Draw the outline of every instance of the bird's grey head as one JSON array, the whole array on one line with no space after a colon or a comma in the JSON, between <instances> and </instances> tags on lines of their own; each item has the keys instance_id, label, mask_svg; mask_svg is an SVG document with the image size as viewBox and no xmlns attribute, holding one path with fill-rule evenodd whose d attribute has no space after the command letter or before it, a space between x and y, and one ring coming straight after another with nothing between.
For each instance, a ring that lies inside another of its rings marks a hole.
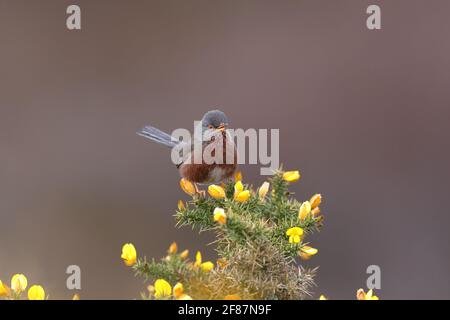
<instances>
[{"instance_id":1,"label":"bird's grey head","mask_svg":"<svg viewBox=\"0 0 450 320\"><path fill-rule=\"evenodd\" d=\"M227 117L222 111L218 110L213 110L206 113L205 113L202 119L202 126L204 130L206 129L210 129L225 130L228 125L228 119Z\"/></svg>"}]
</instances>

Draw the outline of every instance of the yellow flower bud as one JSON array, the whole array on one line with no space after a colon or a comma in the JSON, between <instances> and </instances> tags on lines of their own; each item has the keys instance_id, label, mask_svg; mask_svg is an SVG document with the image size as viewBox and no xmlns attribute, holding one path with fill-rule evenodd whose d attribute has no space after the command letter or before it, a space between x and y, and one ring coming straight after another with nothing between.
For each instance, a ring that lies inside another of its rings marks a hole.
<instances>
[{"instance_id":1,"label":"yellow flower bud","mask_svg":"<svg viewBox=\"0 0 450 320\"><path fill-rule=\"evenodd\" d=\"M311 211L311 206L309 201L305 201L300 207L298 217L301 220L307 219L306 218Z\"/></svg>"},{"instance_id":2,"label":"yellow flower bud","mask_svg":"<svg viewBox=\"0 0 450 320\"><path fill-rule=\"evenodd\" d=\"M259 187L258 194L260 200L264 199L269 190L270 184L269 182L264 182L260 188Z\"/></svg>"},{"instance_id":3,"label":"yellow flower bud","mask_svg":"<svg viewBox=\"0 0 450 320\"><path fill-rule=\"evenodd\" d=\"M177 245L176 242L174 242L169 246L168 253L169 254L174 254L176 253L178 248L177 249Z\"/></svg>"},{"instance_id":4,"label":"yellow flower bud","mask_svg":"<svg viewBox=\"0 0 450 320\"><path fill-rule=\"evenodd\" d=\"M181 200L180 201L179 199L178 204L177 206L179 211L182 211L186 209L184 202Z\"/></svg>"},{"instance_id":5,"label":"yellow flower bud","mask_svg":"<svg viewBox=\"0 0 450 320\"><path fill-rule=\"evenodd\" d=\"M373 295L373 291L371 288L366 294L365 291L362 289L358 289L356 294L357 300L379 300L379 298L377 296Z\"/></svg>"},{"instance_id":6,"label":"yellow flower bud","mask_svg":"<svg viewBox=\"0 0 450 320\"><path fill-rule=\"evenodd\" d=\"M299 243L301 240L304 232L302 228L298 227L291 227L293 228L289 228L286 232L286 234L289 238L289 243Z\"/></svg>"},{"instance_id":7,"label":"yellow flower bud","mask_svg":"<svg viewBox=\"0 0 450 320\"><path fill-rule=\"evenodd\" d=\"M195 187L193 183L184 178L183 177L180 181L180 186L183 191L188 194L192 196L196 193L196 191Z\"/></svg>"},{"instance_id":8,"label":"yellow flower bud","mask_svg":"<svg viewBox=\"0 0 450 320\"><path fill-rule=\"evenodd\" d=\"M377 296L373 295L373 291L371 288L367 293L365 299L366 300L379 300L379 298Z\"/></svg>"},{"instance_id":9,"label":"yellow flower bud","mask_svg":"<svg viewBox=\"0 0 450 320\"><path fill-rule=\"evenodd\" d=\"M221 199L225 198L225 190L221 187L217 185L210 185L208 188L208 192L210 196L216 199Z\"/></svg>"},{"instance_id":10,"label":"yellow flower bud","mask_svg":"<svg viewBox=\"0 0 450 320\"><path fill-rule=\"evenodd\" d=\"M357 300L365 300L365 295L366 295L363 289L361 288L357 290L356 296Z\"/></svg>"},{"instance_id":11,"label":"yellow flower bud","mask_svg":"<svg viewBox=\"0 0 450 320\"><path fill-rule=\"evenodd\" d=\"M237 171L234 176L234 180L237 182L238 181L242 181L243 177L241 171Z\"/></svg>"},{"instance_id":12,"label":"yellow flower bud","mask_svg":"<svg viewBox=\"0 0 450 320\"><path fill-rule=\"evenodd\" d=\"M236 182L234 188L235 194L237 194L243 191L244 189L244 187L241 181L237 181L239 182Z\"/></svg>"},{"instance_id":13,"label":"yellow flower bud","mask_svg":"<svg viewBox=\"0 0 450 320\"><path fill-rule=\"evenodd\" d=\"M181 251L180 258L184 260L188 257L189 253L189 250L185 249L187 250L184 250L182 253Z\"/></svg>"},{"instance_id":14,"label":"yellow flower bud","mask_svg":"<svg viewBox=\"0 0 450 320\"><path fill-rule=\"evenodd\" d=\"M248 190L246 190L241 192L235 196L235 200L242 203L247 201L250 197L250 191Z\"/></svg>"},{"instance_id":15,"label":"yellow flower bud","mask_svg":"<svg viewBox=\"0 0 450 320\"><path fill-rule=\"evenodd\" d=\"M227 217L225 213L224 209L220 208L215 208L214 212L213 213L214 217L214 221L218 222L220 224L226 224L227 220Z\"/></svg>"},{"instance_id":16,"label":"yellow flower bud","mask_svg":"<svg viewBox=\"0 0 450 320\"><path fill-rule=\"evenodd\" d=\"M321 194L314 194L309 201L311 205L311 209L317 208L321 203L322 199L322 198Z\"/></svg>"},{"instance_id":17,"label":"yellow flower bud","mask_svg":"<svg viewBox=\"0 0 450 320\"><path fill-rule=\"evenodd\" d=\"M172 292L172 288L171 286L166 280L162 279L157 279L159 280L156 280L154 285L155 291L155 298L160 299L166 298L170 297L170 296Z\"/></svg>"},{"instance_id":18,"label":"yellow flower bud","mask_svg":"<svg viewBox=\"0 0 450 320\"><path fill-rule=\"evenodd\" d=\"M5 297L9 296L10 292L10 290L7 285L5 285L0 279L0 297Z\"/></svg>"},{"instance_id":19,"label":"yellow flower bud","mask_svg":"<svg viewBox=\"0 0 450 320\"><path fill-rule=\"evenodd\" d=\"M312 208L311 213L314 217L315 216L319 215L321 211L319 207L317 207L313 209Z\"/></svg>"},{"instance_id":20,"label":"yellow flower bud","mask_svg":"<svg viewBox=\"0 0 450 320\"><path fill-rule=\"evenodd\" d=\"M241 299L239 295L231 294L233 295L228 295L224 297L224 300L241 300Z\"/></svg>"},{"instance_id":21,"label":"yellow flower bud","mask_svg":"<svg viewBox=\"0 0 450 320\"><path fill-rule=\"evenodd\" d=\"M299 253L300 257L304 260L308 260L314 255L318 253L318 250L309 246L304 246L300 249Z\"/></svg>"},{"instance_id":22,"label":"yellow flower bud","mask_svg":"<svg viewBox=\"0 0 450 320\"><path fill-rule=\"evenodd\" d=\"M197 251L196 256L196 260L194 264L195 267L199 267L201 265L202 261L202 256L200 251Z\"/></svg>"},{"instance_id":23,"label":"yellow flower bud","mask_svg":"<svg viewBox=\"0 0 450 320\"><path fill-rule=\"evenodd\" d=\"M135 248L133 244L131 243L126 243L128 244L124 244L122 248L122 253L121 258L123 259L126 266L132 266L136 263L137 257L137 253Z\"/></svg>"},{"instance_id":24,"label":"yellow flower bud","mask_svg":"<svg viewBox=\"0 0 450 320\"><path fill-rule=\"evenodd\" d=\"M295 182L299 180L301 176L300 175L299 171L288 171L283 173L283 179L288 182Z\"/></svg>"},{"instance_id":25,"label":"yellow flower bud","mask_svg":"<svg viewBox=\"0 0 450 320\"><path fill-rule=\"evenodd\" d=\"M173 295L175 299L178 299L183 296L184 292L184 288L182 283L178 282L173 288Z\"/></svg>"},{"instance_id":26,"label":"yellow flower bud","mask_svg":"<svg viewBox=\"0 0 450 320\"><path fill-rule=\"evenodd\" d=\"M38 285L32 285L28 291L28 299L31 300L45 300L45 292L42 286Z\"/></svg>"},{"instance_id":27,"label":"yellow flower bud","mask_svg":"<svg viewBox=\"0 0 450 320\"><path fill-rule=\"evenodd\" d=\"M214 264L210 261L208 261L203 263L202 262L201 267L202 271L206 272L210 272L214 267Z\"/></svg>"},{"instance_id":28,"label":"yellow flower bud","mask_svg":"<svg viewBox=\"0 0 450 320\"><path fill-rule=\"evenodd\" d=\"M26 289L27 285L27 278L22 274L16 274L12 277L11 282L11 289L16 292L18 293L22 292Z\"/></svg>"}]
</instances>

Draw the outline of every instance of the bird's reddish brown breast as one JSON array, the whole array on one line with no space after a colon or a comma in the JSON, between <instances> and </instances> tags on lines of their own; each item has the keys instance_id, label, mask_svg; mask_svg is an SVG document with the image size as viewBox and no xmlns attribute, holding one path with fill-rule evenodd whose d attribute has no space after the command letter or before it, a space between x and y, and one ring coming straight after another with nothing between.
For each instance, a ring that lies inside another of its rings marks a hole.
<instances>
[{"instance_id":1,"label":"bird's reddish brown breast","mask_svg":"<svg viewBox=\"0 0 450 320\"><path fill-rule=\"evenodd\" d=\"M223 163L215 163L209 164L204 162L202 156L202 163L195 164L193 160L194 155L190 155L190 163L184 163L179 167L180 175L184 178L192 182L199 183L218 183L231 178L236 170L237 166L237 152L234 144L231 140L231 143L225 139L223 139ZM227 150L234 152L233 159L227 164ZM213 140L203 145L205 146L216 142ZM210 153L214 158L214 151Z\"/></svg>"},{"instance_id":2,"label":"bird's reddish brown breast","mask_svg":"<svg viewBox=\"0 0 450 320\"><path fill-rule=\"evenodd\" d=\"M221 182L230 178L234 175L237 167L236 163L231 164L182 164L180 167L180 173L182 177L192 182L199 183L216 183Z\"/></svg>"}]
</instances>

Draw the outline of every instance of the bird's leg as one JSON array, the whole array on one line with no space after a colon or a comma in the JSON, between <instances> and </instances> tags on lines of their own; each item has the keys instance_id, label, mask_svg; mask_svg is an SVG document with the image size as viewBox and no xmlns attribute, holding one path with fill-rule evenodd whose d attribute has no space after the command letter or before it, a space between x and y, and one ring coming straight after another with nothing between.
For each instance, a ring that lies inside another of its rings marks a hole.
<instances>
[{"instance_id":1,"label":"bird's leg","mask_svg":"<svg viewBox=\"0 0 450 320\"><path fill-rule=\"evenodd\" d=\"M200 191L196 183L193 183L196 193L200 193L198 192Z\"/></svg>"},{"instance_id":2,"label":"bird's leg","mask_svg":"<svg viewBox=\"0 0 450 320\"><path fill-rule=\"evenodd\" d=\"M206 195L206 191L204 190L200 190L197 185L198 184L194 183L194 187L197 194L198 193L201 197L205 197Z\"/></svg>"}]
</instances>

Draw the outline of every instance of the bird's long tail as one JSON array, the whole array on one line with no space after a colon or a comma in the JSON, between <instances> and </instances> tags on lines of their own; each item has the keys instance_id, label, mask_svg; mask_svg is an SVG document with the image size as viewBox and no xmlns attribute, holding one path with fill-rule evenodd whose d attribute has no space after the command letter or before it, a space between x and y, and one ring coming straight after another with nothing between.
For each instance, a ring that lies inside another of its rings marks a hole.
<instances>
[{"instance_id":1,"label":"bird's long tail","mask_svg":"<svg viewBox=\"0 0 450 320\"><path fill-rule=\"evenodd\" d=\"M179 141L178 141L170 135L154 127L150 126L145 126L141 131L137 132L137 134L144 137L169 147L172 148L177 145Z\"/></svg>"}]
</instances>

